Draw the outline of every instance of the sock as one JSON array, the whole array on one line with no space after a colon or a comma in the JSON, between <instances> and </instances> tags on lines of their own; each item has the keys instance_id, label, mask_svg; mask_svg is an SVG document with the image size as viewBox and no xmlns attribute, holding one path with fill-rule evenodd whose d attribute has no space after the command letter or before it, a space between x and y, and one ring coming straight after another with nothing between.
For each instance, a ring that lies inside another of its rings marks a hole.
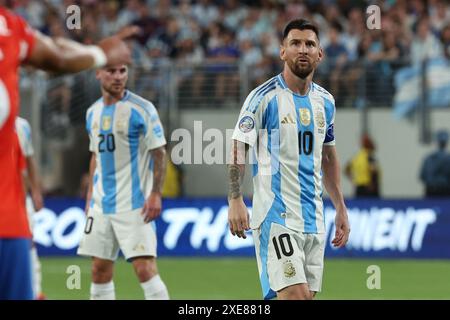
<instances>
[{"instance_id":1,"label":"sock","mask_svg":"<svg viewBox=\"0 0 450 320\"><path fill-rule=\"evenodd\" d=\"M31 251L32 271L33 291L35 297L42 293L41 281L42 281L41 265L37 254L37 249L33 246L30 251Z\"/></svg>"},{"instance_id":2,"label":"sock","mask_svg":"<svg viewBox=\"0 0 450 320\"><path fill-rule=\"evenodd\" d=\"M141 286L144 292L145 298L147 300L169 300L169 295L166 286L158 274L149 280L141 283Z\"/></svg>"},{"instance_id":3,"label":"sock","mask_svg":"<svg viewBox=\"0 0 450 320\"><path fill-rule=\"evenodd\" d=\"M113 281L111 281L103 284L91 283L90 294L90 300L115 300L115 290Z\"/></svg>"}]
</instances>

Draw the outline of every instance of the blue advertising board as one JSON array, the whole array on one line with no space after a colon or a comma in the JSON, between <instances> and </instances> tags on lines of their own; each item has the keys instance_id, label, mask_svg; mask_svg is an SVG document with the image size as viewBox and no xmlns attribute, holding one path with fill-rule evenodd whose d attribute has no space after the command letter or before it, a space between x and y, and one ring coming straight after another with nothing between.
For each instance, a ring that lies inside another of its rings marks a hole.
<instances>
[{"instance_id":1,"label":"blue advertising board","mask_svg":"<svg viewBox=\"0 0 450 320\"><path fill-rule=\"evenodd\" d=\"M335 249L330 244L334 234L334 218L335 212L330 202L326 200L324 204L327 246L324 254L328 257L374 257L397 258L450 258L450 200L346 200L352 232L347 245L344 249ZM156 222L159 256L254 256L253 240L250 231L246 240L232 236L228 230L227 219L228 208L226 199L178 199L163 201L164 209L161 216ZM84 201L80 199L57 198L59 199L46 199L45 208L35 215L34 238L40 255L75 255L77 247L85 227ZM250 202L248 202L249 210L251 214Z\"/></svg>"}]
</instances>

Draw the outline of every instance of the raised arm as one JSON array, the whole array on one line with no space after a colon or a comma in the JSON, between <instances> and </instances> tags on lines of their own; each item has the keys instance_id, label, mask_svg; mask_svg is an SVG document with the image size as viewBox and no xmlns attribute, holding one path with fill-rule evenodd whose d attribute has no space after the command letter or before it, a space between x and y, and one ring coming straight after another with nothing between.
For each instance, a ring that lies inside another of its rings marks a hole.
<instances>
[{"instance_id":1,"label":"raised arm","mask_svg":"<svg viewBox=\"0 0 450 320\"><path fill-rule=\"evenodd\" d=\"M245 172L245 160L248 149L248 145L236 140L232 140L230 160L228 167L228 182L229 186L228 199L229 205L228 220L231 233L241 238L246 238L245 231L249 229L249 217L247 209L243 200L242 191L242 185Z\"/></svg>"},{"instance_id":2,"label":"raised arm","mask_svg":"<svg viewBox=\"0 0 450 320\"><path fill-rule=\"evenodd\" d=\"M322 159L323 180L326 189L336 210L336 214L335 223L336 229L335 238L331 241L335 247L343 247L347 242L349 237L350 229L347 212L341 188L340 180L340 166L335 146L323 146Z\"/></svg>"},{"instance_id":3,"label":"raised arm","mask_svg":"<svg viewBox=\"0 0 450 320\"><path fill-rule=\"evenodd\" d=\"M118 34L104 39L96 46L93 45L89 46L81 44L66 38L52 38L44 35L38 31L35 31L35 44L30 55L24 62L24 63L43 70L64 73L74 73L95 67L101 67L107 64L128 64L131 60L131 53L124 41L127 38L132 36L140 30L136 27L128 27Z\"/></svg>"},{"instance_id":4,"label":"raised arm","mask_svg":"<svg viewBox=\"0 0 450 320\"><path fill-rule=\"evenodd\" d=\"M144 205L143 212L144 217L144 221L147 223L157 218L161 214L162 206L162 201L161 196L166 170L166 150L164 145L155 149L151 150L152 158L154 162L153 173L153 185L152 190Z\"/></svg>"}]
</instances>

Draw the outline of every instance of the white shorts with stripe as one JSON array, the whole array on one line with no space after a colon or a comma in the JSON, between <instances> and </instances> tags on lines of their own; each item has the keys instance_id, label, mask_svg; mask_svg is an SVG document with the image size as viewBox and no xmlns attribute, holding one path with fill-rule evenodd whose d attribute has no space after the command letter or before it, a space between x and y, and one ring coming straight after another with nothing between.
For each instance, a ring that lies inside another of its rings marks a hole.
<instances>
[{"instance_id":1,"label":"white shorts with stripe","mask_svg":"<svg viewBox=\"0 0 450 320\"><path fill-rule=\"evenodd\" d=\"M88 213L84 232L77 251L78 255L95 257L115 261L121 249L127 261L133 257L148 256L152 256L156 257L156 252L157 242L155 226L155 222L145 223L140 209L129 212L110 214L104 214L94 210L90 209Z\"/></svg>"},{"instance_id":2,"label":"white shorts with stripe","mask_svg":"<svg viewBox=\"0 0 450 320\"><path fill-rule=\"evenodd\" d=\"M308 283L310 291L321 292L325 243L325 234L308 234L301 232L292 230L282 225L272 222L266 221L257 229L253 230L253 236L255 245L257 261L260 278L264 299L270 299L276 297L276 292L291 285L297 284Z\"/></svg>"}]
</instances>

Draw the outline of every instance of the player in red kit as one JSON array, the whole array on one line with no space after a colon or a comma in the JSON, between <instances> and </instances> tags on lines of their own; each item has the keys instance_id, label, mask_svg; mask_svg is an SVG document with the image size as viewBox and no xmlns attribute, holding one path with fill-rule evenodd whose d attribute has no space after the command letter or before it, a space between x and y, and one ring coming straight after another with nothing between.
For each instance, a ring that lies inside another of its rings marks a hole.
<instances>
[{"instance_id":1,"label":"player in red kit","mask_svg":"<svg viewBox=\"0 0 450 320\"><path fill-rule=\"evenodd\" d=\"M27 64L40 69L62 73L73 73L92 68L101 67L111 64L125 64L130 62L130 52L123 39L133 35L138 31L136 27L129 27L117 35L102 40L98 46L86 46L68 39L60 38L55 39L45 36L29 27L24 20L10 11L4 6L5 2L0 0L0 299L32 299L29 249L31 244L31 236L25 209L24 192L21 173L23 160L19 148L18 141L15 131L15 122L19 106L18 69L21 64Z\"/></svg>"}]
</instances>

